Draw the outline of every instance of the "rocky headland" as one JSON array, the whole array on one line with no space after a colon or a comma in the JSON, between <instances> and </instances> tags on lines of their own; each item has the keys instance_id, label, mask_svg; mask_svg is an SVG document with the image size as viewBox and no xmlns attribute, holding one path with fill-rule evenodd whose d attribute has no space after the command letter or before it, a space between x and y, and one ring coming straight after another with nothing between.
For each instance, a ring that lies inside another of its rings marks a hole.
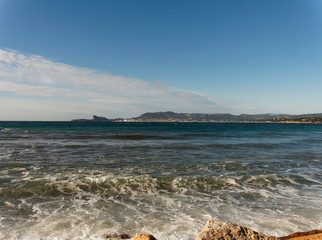
<instances>
[{"instance_id":1,"label":"rocky headland","mask_svg":"<svg viewBox=\"0 0 322 240\"><path fill-rule=\"evenodd\" d=\"M234 224L225 222L218 219L209 219L199 234L194 240L318 240L322 239L322 230L314 230L307 232L300 232L294 233L290 235L281 237L269 236L265 235L262 233L254 231L252 229ZM155 236L148 234L139 234L132 239L135 240L156 240ZM131 239L128 235L124 234L120 235L111 235L105 234L101 237L108 239Z\"/></svg>"},{"instance_id":2,"label":"rocky headland","mask_svg":"<svg viewBox=\"0 0 322 240\"><path fill-rule=\"evenodd\" d=\"M141 114L140 116L131 118L122 118L110 119L100 116L94 115L92 119L75 119L71 122L134 122L202 122L212 122L219 123L223 122L238 123L322 123L322 113L310 114L293 115L285 114L242 114L238 115L228 114L217 114L187 113L177 113L169 111L165 112L153 112Z\"/></svg>"}]
</instances>

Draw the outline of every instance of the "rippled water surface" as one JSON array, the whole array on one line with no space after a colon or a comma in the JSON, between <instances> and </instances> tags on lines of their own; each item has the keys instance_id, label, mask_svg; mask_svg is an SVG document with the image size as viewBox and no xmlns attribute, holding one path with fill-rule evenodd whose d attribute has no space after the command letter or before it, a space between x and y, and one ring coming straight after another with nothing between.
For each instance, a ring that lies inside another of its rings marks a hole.
<instances>
[{"instance_id":1,"label":"rippled water surface","mask_svg":"<svg viewBox=\"0 0 322 240\"><path fill-rule=\"evenodd\" d=\"M314 124L236 124L224 123L220 124L198 123L82 123L60 122L0 122L0 239L101 239L103 233L126 233L133 237L138 233L151 233L159 240L193 240L207 220L212 217L247 226L270 235L282 236L297 231L305 231L322 227L322 125Z\"/></svg>"}]
</instances>

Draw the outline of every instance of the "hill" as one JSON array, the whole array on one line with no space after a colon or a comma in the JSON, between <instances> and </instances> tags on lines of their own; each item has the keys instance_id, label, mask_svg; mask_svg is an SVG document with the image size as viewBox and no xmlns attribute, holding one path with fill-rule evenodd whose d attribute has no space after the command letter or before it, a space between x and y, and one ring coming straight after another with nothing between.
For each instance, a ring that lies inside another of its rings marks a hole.
<instances>
[{"instance_id":1,"label":"hill","mask_svg":"<svg viewBox=\"0 0 322 240\"><path fill-rule=\"evenodd\" d=\"M274 122L280 122L288 120L291 120L303 122L312 122L310 121L318 122L322 122L322 113L312 114L293 115L285 114L243 114L239 115L227 114L211 114L191 113L193 114L185 113L176 113L168 111L169 112L161 112L145 113L133 119L133 120L138 121L155 122L159 121L186 122L261 122L265 121Z\"/></svg>"},{"instance_id":2,"label":"hill","mask_svg":"<svg viewBox=\"0 0 322 240\"><path fill-rule=\"evenodd\" d=\"M108 119L104 117L99 117L94 115L92 119L81 119L71 120L74 122L275 122L308 123L322 123L322 113L310 114L293 115L285 114L245 114L235 115L227 113L221 114L184 113L177 113L169 111L165 112L150 112L142 114L137 117L125 119L120 118L114 119Z\"/></svg>"}]
</instances>

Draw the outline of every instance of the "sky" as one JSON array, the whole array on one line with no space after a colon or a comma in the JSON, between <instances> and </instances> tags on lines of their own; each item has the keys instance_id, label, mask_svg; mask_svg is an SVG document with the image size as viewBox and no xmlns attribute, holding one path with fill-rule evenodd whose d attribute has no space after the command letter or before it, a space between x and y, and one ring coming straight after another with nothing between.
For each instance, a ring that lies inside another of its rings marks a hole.
<instances>
[{"instance_id":1,"label":"sky","mask_svg":"<svg viewBox=\"0 0 322 240\"><path fill-rule=\"evenodd\" d=\"M124 117L135 117L146 112L170 111L189 113L223 113L242 114L281 113L294 114L322 112L322 0L136 0L0 0L0 120L68 120L82 118L91 118L93 114L109 118Z\"/></svg>"}]
</instances>

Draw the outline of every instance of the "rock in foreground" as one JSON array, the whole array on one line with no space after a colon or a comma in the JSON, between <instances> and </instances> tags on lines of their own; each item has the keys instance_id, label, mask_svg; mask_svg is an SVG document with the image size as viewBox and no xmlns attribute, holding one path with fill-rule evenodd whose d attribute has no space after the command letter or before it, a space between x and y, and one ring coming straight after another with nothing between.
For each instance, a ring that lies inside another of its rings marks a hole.
<instances>
[{"instance_id":1,"label":"rock in foreground","mask_svg":"<svg viewBox=\"0 0 322 240\"><path fill-rule=\"evenodd\" d=\"M287 236L281 237L278 239L283 240L293 239L296 240L313 240L322 239L322 230L310 230L312 231L304 232L298 232L291 234Z\"/></svg>"},{"instance_id":2,"label":"rock in foreground","mask_svg":"<svg viewBox=\"0 0 322 240\"><path fill-rule=\"evenodd\" d=\"M276 240L279 238L264 235L264 234L256 232L246 227L241 226L229 223L227 223L217 219L209 219L199 235L194 239L197 240L251 240Z\"/></svg>"},{"instance_id":3,"label":"rock in foreground","mask_svg":"<svg viewBox=\"0 0 322 240\"><path fill-rule=\"evenodd\" d=\"M153 236L149 234L139 234L141 235L137 235L133 240L155 240L157 239Z\"/></svg>"},{"instance_id":4,"label":"rock in foreground","mask_svg":"<svg viewBox=\"0 0 322 240\"><path fill-rule=\"evenodd\" d=\"M122 235L114 234L109 235L111 234L103 234L102 236L103 238L112 239L130 239L130 237L126 234L120 234Z\"/></svg>"}]
</instances>

